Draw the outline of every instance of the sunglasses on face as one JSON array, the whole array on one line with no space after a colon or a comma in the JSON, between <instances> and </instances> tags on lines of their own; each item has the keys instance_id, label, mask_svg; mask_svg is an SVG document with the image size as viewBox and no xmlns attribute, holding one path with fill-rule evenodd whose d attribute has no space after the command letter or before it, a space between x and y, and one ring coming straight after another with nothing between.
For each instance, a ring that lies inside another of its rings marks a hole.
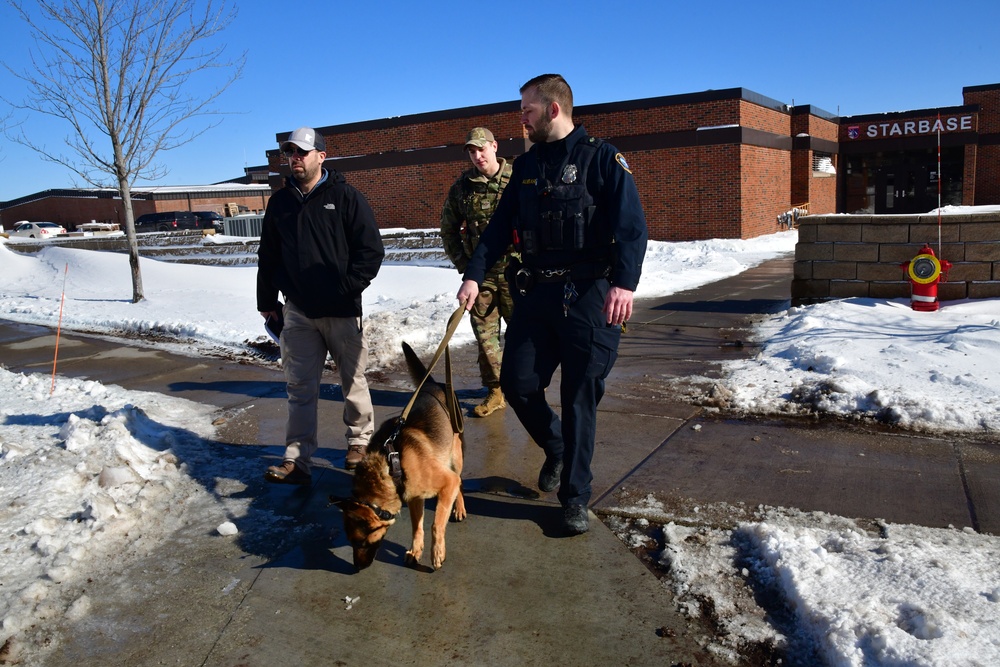
<instances>
[{"instance_id":1,"label":"sunglasses on face","mask_svg":"<svg viewBox=\"0 0 1000 667\"><path fill-rule=\"evenodd\" d=\"M285 158L300 157L304 157L313 151L311 150L304 150L297 146L294 146L283 149L281 152Z\"/></svg>"}]
</instances>

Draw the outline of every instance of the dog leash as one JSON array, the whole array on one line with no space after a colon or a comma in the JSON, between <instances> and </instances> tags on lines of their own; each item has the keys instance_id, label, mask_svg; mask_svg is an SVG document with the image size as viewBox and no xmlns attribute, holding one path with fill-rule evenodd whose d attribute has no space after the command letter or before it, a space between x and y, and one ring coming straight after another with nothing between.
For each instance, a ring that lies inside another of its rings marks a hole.
<instances>
[{"instance_id":1,"label":"dog leash","mask_svg":"<svg viewBox=\"0 0 1000 667\"><path fill-rule=\"evenodd\" d=\"M464 431L464 419L458 404L458 399L453 387L452 374L452 368L450 356L450 349L446 348L445 356L446 366L446 380L445 385L447 406L450 418L452 423L453 433L462 434Z\"/></svg>"},{"instance_id":2,"label":"dog leash","mask_svg":"<svg viewBox=\"0 0 1000 667\"><path fill-rule=\"evenodd\" d=\"M394 444L396 438L401 431L422 387L429 377L443 353L446 360L446 406L454 433L460 434L464 432L464 422L453 387L450 354L448 343L465 313L464 304L460 304L449 318L445 335L438 347L424 377L420 382L398 420L394 431L384 444L384 449L389 463L390 473L394 479L400 479L402 475L400 453L395 449Z\"/></svg>"}]
</instances>

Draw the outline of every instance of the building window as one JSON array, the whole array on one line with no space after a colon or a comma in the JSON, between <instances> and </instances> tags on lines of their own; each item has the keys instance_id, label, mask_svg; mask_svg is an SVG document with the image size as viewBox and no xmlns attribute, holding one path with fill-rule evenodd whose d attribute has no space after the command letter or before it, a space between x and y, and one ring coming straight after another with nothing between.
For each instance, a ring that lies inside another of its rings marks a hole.
<instances>
[{"instance_id":1,"label":"building window","mask_svg":"<svg viewBox=\"0 0 1000 667\"><path fill-rule=\"evenodd\" d=\"M836 175L836 168L834 164L832 154L817 151L813 153L812 166L813 177L832 177Z\"/></svg>"}]
</instances>

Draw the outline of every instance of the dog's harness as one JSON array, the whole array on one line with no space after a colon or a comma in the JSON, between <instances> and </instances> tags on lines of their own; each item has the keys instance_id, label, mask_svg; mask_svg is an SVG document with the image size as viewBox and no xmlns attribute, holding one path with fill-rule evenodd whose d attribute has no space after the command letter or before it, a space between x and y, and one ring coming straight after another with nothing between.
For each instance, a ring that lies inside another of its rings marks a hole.
<instances>
[{"instance_id":1,"label":"dog's harness","mask_svg":"<svg viewBox=\"0 0 1000 667\"><path fill-rule=\"evenodd\" d=\"M394 443L405 424L406 418L413 406L421 388L428 378L443 352L446 360L446 392L445 406L450 418L454 433L463 433L464 423L453 388L450 354L447 344L465 313L463 304L450 316L446 333L435 354L427 371L398 420L394 431L382 446L382 452L387 458L391 475L397 486L397 490L401 491L402 468L400 454L394 447ZM394 514L372 503L364 501L352 496L351 500L372 510L381 521L393 521L400 513ZM336 504L341 498L329 496L330 505Z\"/></svg>"},{"instance_id":2,"label":"dog's harness","mask_svg":"<svg viewBox=\"0 0 1000 667\"><path fill-rule=\"evenodd\" d=\"M461 434L464 430L464 422L453 387L450 354L448 343L455 331L465 312L463 303L450 316L445 336L439 345L423 379L421 380L399 418L393 432L382 446L382 452L388 459L390 474L397 483L402 477L401 456L394 446L395 441L401 431L423 385L427 381L443 352L446 360L445 406L449 415L454 433Z\"/></svg>"}]
</instances>

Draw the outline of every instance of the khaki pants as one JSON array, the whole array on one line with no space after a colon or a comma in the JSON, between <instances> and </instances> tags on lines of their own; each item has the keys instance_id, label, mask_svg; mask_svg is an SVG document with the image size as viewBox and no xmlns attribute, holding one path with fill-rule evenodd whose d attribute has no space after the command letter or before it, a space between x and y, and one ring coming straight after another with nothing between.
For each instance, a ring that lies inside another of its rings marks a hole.
<instances>
[{"instance_id":1,"label":"khaki pants","mask_svg":"<svg viewBox=\"0 0 1000 667\"><path fill-rule=\"evenodd\" d=\"M284 306L284 327L280 336L282 363L287 383L288 409L285 460L291 460L308 472L311 459L318 447L318 404L322 375L328 352L339 371L344 402L343 418L348 446L356 444L366 446L374 430L374 411L368 386L364 373L368 356L368 349L359 317L310 319L291 302Z\"/></svg>"}]
</instances>

